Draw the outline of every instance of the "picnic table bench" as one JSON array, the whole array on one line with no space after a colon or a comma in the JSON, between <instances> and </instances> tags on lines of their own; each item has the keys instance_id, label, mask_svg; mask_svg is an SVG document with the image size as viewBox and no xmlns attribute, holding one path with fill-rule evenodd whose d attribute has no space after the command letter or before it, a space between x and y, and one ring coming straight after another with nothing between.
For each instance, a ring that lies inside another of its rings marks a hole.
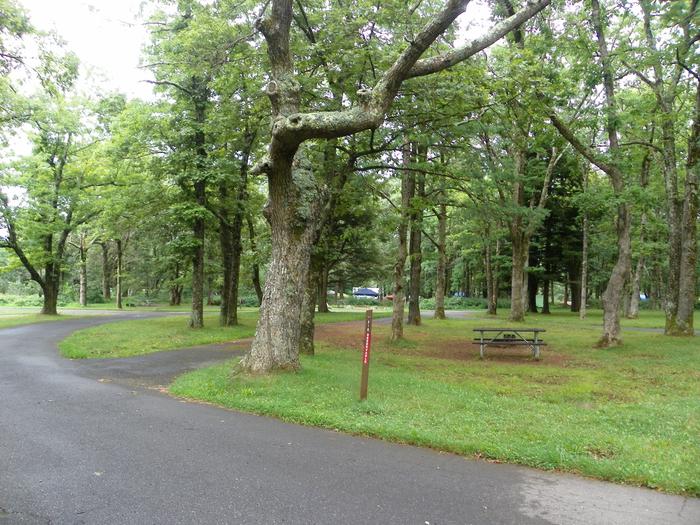
<instances>
[{"instance_id":1,"label":"picnic table bench","mask_svg":"<svg viewBox=\"0 0 700 525\"><path fill-rule=\"evenodd\" d=\"M508 346L526 345L530 347L534 359L538 361L540 352L540 347L547 345L539 338L539 334L546 331L545 329L535 328L474 328L473 332L479 332L479 337L474 339L473 344L479 344L480 348L480 358L484 359L487 346L503 347Z\"/></svg>"}]
</instances>

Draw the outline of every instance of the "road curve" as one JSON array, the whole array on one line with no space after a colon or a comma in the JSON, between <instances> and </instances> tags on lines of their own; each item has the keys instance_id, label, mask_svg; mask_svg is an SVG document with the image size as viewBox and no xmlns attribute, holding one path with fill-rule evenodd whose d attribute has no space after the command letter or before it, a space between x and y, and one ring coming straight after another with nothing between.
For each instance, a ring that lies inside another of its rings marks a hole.
<instances>
[{"instance_id":1,"label":"road curve","mask_svg":"<svg viewBox=\"0 0 700 525\"><path fill-rule=\"evenodd\" d=\"M86 318L0 330L0 524L238 524L361 524L365 523L400 524L700 524L700 500L665 495L649 490L627 487L507 465L496 465L423 449L339 434L170 398L156 390L115 382L99 381L98 360L89 365L60 358L55 343L74 330L106 321Z\"/></svg>"}]
</instances>

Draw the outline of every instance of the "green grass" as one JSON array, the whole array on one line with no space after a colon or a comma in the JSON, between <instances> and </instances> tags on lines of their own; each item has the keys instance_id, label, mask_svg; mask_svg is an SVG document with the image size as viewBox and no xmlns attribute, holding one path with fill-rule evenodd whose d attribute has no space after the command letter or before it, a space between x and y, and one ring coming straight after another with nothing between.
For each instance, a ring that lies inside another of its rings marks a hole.
<instances>
[{"instance_id":1,"label":"green grass","mask_svg":"<svg viewBox=\"0 0 700 525\"><path fill-rule=\"evenodd\" d=\"M387 326L376 325L368 402L358 402L360 366L359 344L350 349L320 342L316 356L302 359L303 370L295 374L275 374L265 377L231 376L233 362L193 372L179 377L169 390L176 396L201 400L244 411L275 416L285 420L500 461L578 473L607 480L651 487L674 493L700 496L700 344L697 338L668 338L660 334L630 331L624 333L625 344L617 349L593 350L601 328L594 323L601 315L596 312L582 322L575 315L561 311L551 316L530 316L526 325L547 328L542 362L529 361L526 350L491 350L488 360L477 360L478 349L463 345L477 325L506 325L504 318L488 319L480 314L470 320L426 321L422 327L406 327L407 343L389 344ZM646 327L663 326L663 315L644 312L641 320L624 324Z\"/></svg>"},{"instance_id":2,"label":"green grass","mask_svg":"<svg viewBox=\"0 0 700 525\"><path fill-rule=\"evenodd\" d=\"M76 359L87 358L118 358L209 344L228 342L253 336L257 319L257 309L247 308L239 310L239 326L225 328L218 325L218 312L205 312L205 329L193 330L187 327L187 316L179 316L123 321L104 324L75 332L59 343L59 348L63 356ZM362 312L332 312L328 314L317 314L317 323L352 321L362 319ZM376 314L380 316L388 314Z\"/></svg>"},{"instance_id":3,"label":"green grass","mask_svg":"<svg viewBox=\"0 0 700 525\"><path fill-rule=\"evenodd\" d=\"M20 313L9 313L4 309L0 314L0 329L9 328L22 325L46 322L59 321L69 319L76 316L59 315L61 316L48 316L34 313L30 314Z\"/></svg>"}]
</instances>

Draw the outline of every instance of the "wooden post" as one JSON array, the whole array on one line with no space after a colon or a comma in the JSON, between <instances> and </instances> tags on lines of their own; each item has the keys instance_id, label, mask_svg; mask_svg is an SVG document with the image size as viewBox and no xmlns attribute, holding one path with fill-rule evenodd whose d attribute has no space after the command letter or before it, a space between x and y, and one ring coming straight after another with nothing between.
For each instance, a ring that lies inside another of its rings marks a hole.
<instances>
[{"instance_id":1,"label":"wooden post","mask_svg":"<svg viewBox=\"0 0 700 525\"><path fill-rule=\"evenodd\" d=\"M362 371L360 393L360 400L365 400L367 397L370 354L371 342L372 318L373 311L370 309L366 311L365 333L364 338L362 365Z\"/></svg>"}]
</instances>

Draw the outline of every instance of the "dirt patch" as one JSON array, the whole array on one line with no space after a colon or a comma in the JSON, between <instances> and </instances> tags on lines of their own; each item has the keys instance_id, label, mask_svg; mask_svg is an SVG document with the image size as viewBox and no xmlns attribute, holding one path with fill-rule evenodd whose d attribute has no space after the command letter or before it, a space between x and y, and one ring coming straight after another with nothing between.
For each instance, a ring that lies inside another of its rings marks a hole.
<instances>
[{"instance_id":1,"label":"dirt patch","mask_svg":"<svg viewBox=\"0 0 700 525\"><path fill-rule=\"evenodd\" d=\"M387 341L387 332L381 329L375 332L373 346L378 350L403 355L428 357L458 361L479 361L479 345L472 344L470 340L453 339L436 339L429 334L419 332L411 334L410 340L405 344L393 344ZM337 348L360 351L363 343L363 322L358 322L316 325L315 341L328 343ZM541 350L541 361L535 361L531 359L531 352L529 348L487 348L486 361L499 363L522 364L536 364L546 366L565 367L570 358L550 350L548 345Z\"/></svg>"}]
</instances>

